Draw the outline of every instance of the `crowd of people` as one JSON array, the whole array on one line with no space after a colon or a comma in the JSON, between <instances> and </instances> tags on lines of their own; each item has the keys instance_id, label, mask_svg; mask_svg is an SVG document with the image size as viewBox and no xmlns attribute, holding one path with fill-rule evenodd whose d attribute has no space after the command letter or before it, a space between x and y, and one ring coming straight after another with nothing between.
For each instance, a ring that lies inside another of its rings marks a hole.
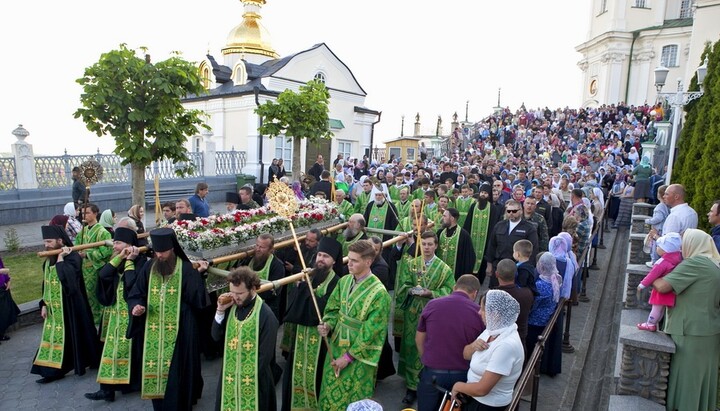
<instances>
[{"instance_id":1,"label":"crowd of people","mask_svg":"<svg viewBox=\"0 0 720 411\"><path fill-rule=\"evenodd\" d=\"M158 410L190 410L202 393L201 352L207 359L222 358L222 369L216 391L216 409L301 409L346 410L372 398L377 381L397 373L406 383L402 405L436 411L445 397L461 400L466 410L500 410L511 402L514 387L538 340L561 303L577 304L582 282L581 271L597 242L598 225L606 217L614 228L630 227L634 202L658 204L646 223L653 227L647 239L651 271L640 288L652 287L652 311L639 330L656 331L665 315L665 330L677 344L670 371L667 409L715 409L720 348L720 201L707 213L713 236L697 230L698 214L687 205L682 185L662 185L664 178L642 152L641 142L652 137L652 122L662 117L662 107L618 105L587 109L505 110L478 123L468 137L455 131L446 157L431 156L424 149L415 162L393 157L377 160L338 157L328 165L321 154L304 176L293 181L286 174L281 160L273 160L268 175L290 186L298 199L317 196L334 202L348 228L336 235L310 229L299 248L276 249L273 235L259 235L250 256L229 268L226 291L208 292L205 284L207 261L189 261L168 224L210 215L207 184L199 183L192 197L162 204L162 226L149 232L153 252L140 252L147 243L142 206L133 206L116 224L112 210L99 211L80 187L73 187L74 202L42 229L45 246L52 254L45 262L41 311L45 324L32 370L43 384L62 378L70 370L81 376L88 367L98 367L99 391L86 394L87 399L113 401L117 392L139 391ZM562 371L562 313L549 334L539 369L551 377ZM265 205L267 184L255 184L226 194L226 213ZM261 282L275 282L302 270L301 260L311 269L306 280L258 293ZM71 246L113 239L113 244L75 252ZM284 371L277 363L276 347L287 360ZM278 402L274 387L282 382L282 398ZM383 249L383 241L395 237L397 242Z\"/></svg>"}]
</instances>

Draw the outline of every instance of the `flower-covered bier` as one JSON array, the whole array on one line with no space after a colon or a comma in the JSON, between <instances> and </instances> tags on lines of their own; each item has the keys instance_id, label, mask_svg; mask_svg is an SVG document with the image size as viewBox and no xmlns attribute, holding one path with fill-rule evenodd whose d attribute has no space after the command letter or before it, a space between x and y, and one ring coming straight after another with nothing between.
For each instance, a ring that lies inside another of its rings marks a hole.
<instances>
[{"instance_id":1,"label":"flower-covered bier","mask_svg":"<svg viewBox=\"0 0 720 411\"><path fill-rule=\"evenodd\" d=\"M209 250L225 246L240 245L259 236L264 233L277 234L290 230L289 219L280 216L272 210L270 206L247 210L237 210L227 214L220 214L212 215L206 218L197 218L191 221L186 220L176 221L169 226L176 232L179 241L183 248L190 251ZM311 197L311 199L299 201L297 214L291 218L295 227L307 227L320 223L338 218L338 212L335 203Z\"/></svg>"}]
</instances>

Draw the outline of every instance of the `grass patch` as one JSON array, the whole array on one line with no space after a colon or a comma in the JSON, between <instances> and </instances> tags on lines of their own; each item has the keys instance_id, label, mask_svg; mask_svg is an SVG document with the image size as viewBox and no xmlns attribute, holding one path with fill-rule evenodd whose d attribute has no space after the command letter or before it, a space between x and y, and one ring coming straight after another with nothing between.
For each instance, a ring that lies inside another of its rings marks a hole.
<instances>
[{"instance_id":1,"label":"grass patch","mask_svg":"<svg viewBox=\"0 0 720 411\"><path fill-rule=\"evenodd\" d=\"M43 274L42 273L42 258L36 256L36 252L42 249L31 250L27 249L18 252L6 253L3 257L3 262L6 268L9 268L11 279L11 291L13 298L17 304L19 304L38 299L41 297L41 291Z\"/></svg>"}]
</instances>

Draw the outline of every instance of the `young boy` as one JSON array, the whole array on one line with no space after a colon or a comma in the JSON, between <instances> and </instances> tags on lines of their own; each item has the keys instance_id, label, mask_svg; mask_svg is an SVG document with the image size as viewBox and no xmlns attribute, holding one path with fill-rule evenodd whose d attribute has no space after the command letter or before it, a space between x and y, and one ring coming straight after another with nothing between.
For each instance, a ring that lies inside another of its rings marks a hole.
<instances>
[{"instance_id":1,"label":"young boy","mask_svg":"<svg viewBox=\"0 0 720 411\"><path fill-rule=\"evenodd\" d=\"M529 261L532 254L533 247L532 243L528 240L523 239L516 242L513 246L513 258L516 262L517 267L516 282L517 286L522 287L526 287L531 290L534 296L539 295L535 285L537 277L535 267L533 263Z\"/></svg>"}]
</instances>

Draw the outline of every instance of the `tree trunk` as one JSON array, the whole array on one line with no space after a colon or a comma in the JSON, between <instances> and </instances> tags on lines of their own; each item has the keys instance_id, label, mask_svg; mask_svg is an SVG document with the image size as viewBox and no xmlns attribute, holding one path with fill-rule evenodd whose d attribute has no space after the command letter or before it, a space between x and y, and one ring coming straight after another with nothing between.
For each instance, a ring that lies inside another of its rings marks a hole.
<instances>
[{"instance_id":1,"label":"tree trunk","mask_svg":"<svg viewBox=\"0 0 720 411\"><path fill-rule=\"evenodd\" d=\"M132 173L131 177L132 197L132 205L140 205L145 208L145 166L136 163L132 163L131 166Z\"/></svg>"},{"instance_id":2,"label":"tree trunk","mask_svg":"<svg viewBox=\"0 0 720 411\"><path fill-rule=\"evenodd\" d=\"M301 174L301 144L302 138L293 137L293 147L292 170L292 179L295 181L302 181Z\"/></svg>"}]
</instances>

